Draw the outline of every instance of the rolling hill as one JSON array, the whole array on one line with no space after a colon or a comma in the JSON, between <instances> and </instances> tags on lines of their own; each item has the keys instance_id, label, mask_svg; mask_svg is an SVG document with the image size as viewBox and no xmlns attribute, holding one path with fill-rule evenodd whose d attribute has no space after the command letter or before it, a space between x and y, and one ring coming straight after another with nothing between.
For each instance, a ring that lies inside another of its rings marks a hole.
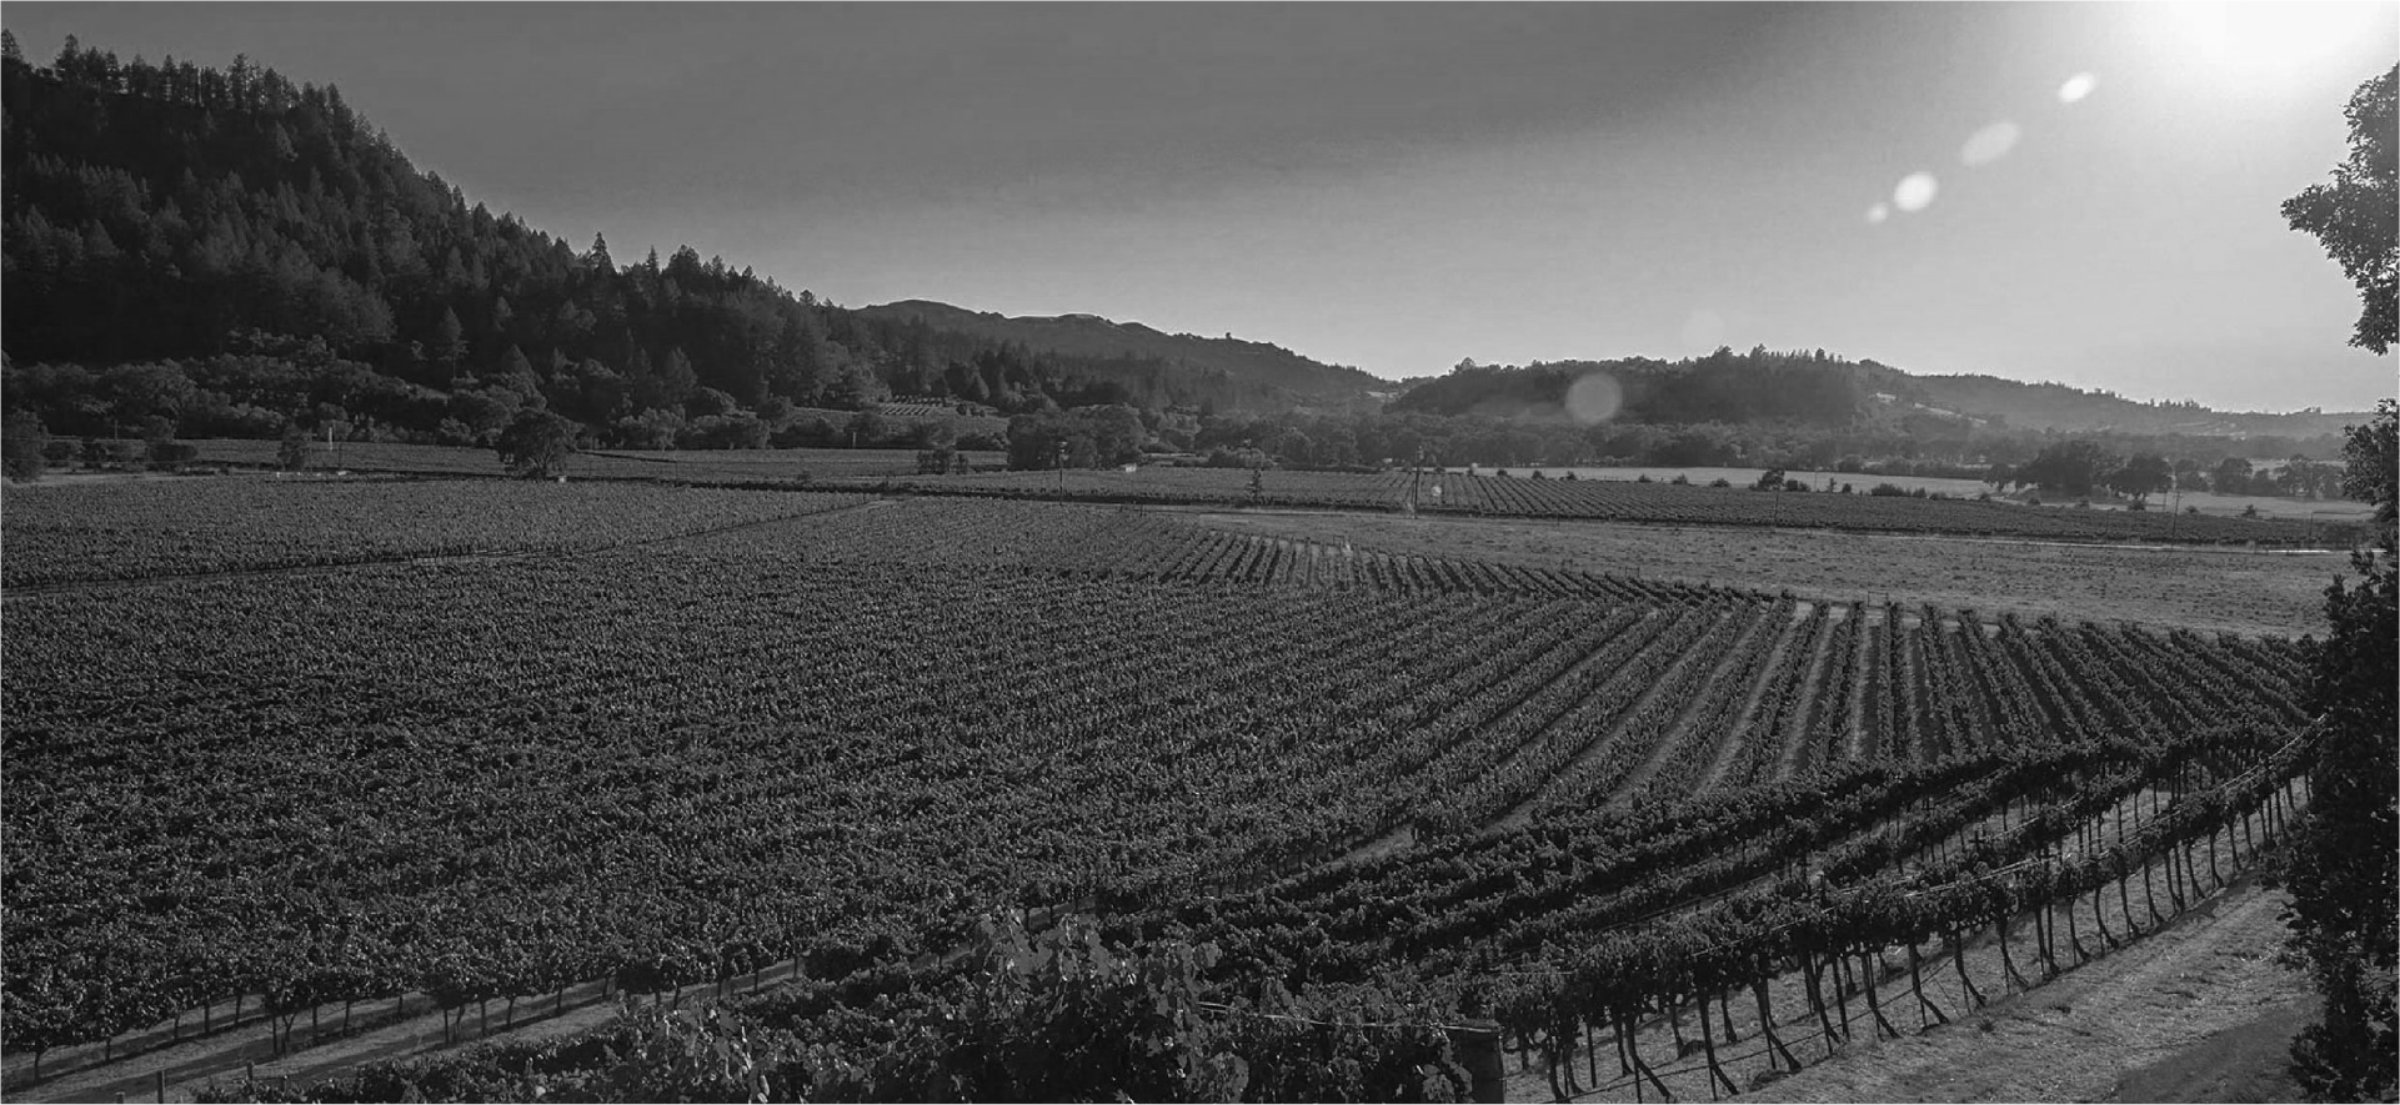
<instances>
[{"instance_id":1,"label":"rolling hill","mask_svg":"<svg viewBox=\"0 0 2400 1105\"><path fill-rule=\"evenodd\" d=\"M1189 334L1169 334L1137 322L1117 322L1091 314L1008 317L927 300L914 299L857 309L867 318L922 321L931 328L1024 347L1034 351L1090 360L1149 361L1167 376L1194 374L1212 390L1229 389L1235 407L1254 410L1311 409L1320 411L1370 409L1380 404L1372 393L1391 389L1394 385L1359 369L1322 363L1276 345L1231 337L1210 338Z\"/></svg>"}]
</instances>

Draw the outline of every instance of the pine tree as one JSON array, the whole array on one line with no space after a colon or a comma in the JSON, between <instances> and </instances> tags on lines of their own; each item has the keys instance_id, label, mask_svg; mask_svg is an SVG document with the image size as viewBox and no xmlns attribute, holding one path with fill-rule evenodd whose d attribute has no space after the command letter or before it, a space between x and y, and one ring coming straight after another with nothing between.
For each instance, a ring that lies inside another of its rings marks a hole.
<instances>
[{"instance_id":1,"label":"pine tree","mask_svg":"<svg viewBox=\"0 0 2400 1105\"><path fill-rule=\"evenodd\" d=\"M444 368L446 377L451 386L455 386L457 374L467 355L468 349L462 324L452 309L445 307L436 328L429 352L436 363Z\"/></svg>"}]
</instances>

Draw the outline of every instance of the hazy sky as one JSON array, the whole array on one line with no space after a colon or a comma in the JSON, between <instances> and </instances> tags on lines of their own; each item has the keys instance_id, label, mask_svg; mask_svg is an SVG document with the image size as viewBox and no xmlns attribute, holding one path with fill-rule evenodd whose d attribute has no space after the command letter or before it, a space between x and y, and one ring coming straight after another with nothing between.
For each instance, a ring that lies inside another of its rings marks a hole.
<instances>
[{"instance_id":1,"label":"hazy sky","mask_svg":"<svg viewBox=\"0 0 2400 1105\"><path fill-rule=\"evenodd\" d=\"M1175 331L1238 334L1391 377L1440 373L1456 363L1700 354L1717 345L1817 348L1928 373L1977 372L2249 409L2362 408L2395 391L2393 361L2347 347L2358 295L2313 239L2287 229L2277 207L2346 155L2345 103L2358 84L2400 60L2400 4L924 5L10 4L4 18L30 57L46 61L72 32L88 47L223 66L241 52L297 81L332 83L412 157L479 200L584 247L601 231L620 261L683 244L850 306L924 297L1012 315L1089 312Z\"/></svg>"}]
</instances>

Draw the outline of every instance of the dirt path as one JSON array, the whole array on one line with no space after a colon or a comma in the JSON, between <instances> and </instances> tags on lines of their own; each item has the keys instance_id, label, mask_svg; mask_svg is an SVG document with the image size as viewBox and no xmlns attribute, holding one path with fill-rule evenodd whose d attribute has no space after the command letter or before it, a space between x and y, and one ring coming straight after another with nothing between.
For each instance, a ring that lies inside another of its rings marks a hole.
<instances>
[{"instance_id":1,"label":"dirt path","mask_svg":"<svg viewBox=\"0 0 2400 1105\"><path fill-rule=\"evenodd\" d=\"M1722 680L1729 669L1752 648L1759 633L1780 634L1788 630L1788 623L1778 625L1772 616L1759 616L1710 660L1707 672L1692 685L1683 705L1663 728L1659 740L1644 759L1610 790L1605 805L1624 809L1667 764L1685 740L1708 740L1710 735L1692 732L1695 715L1710 697L1705 688ZM1704 640L1687 654L1687 658L1708 651L1708 642ZM1662 677L1659 687L1671 685L1674 676ZM1720 738L1730 740L1733 734L1720 734ZM1755 686L1745 693L1755 693Z\"/></svg>"},{"instance_id":2,"label":"dirt path","mask_svg":"<svg viewBox=\"0 0 2400 1105\"><path fill-rule=\"evenodd\" d=\"M1855 638L1856 654L1854 658L1855 668L1851 690L1846 696L1846 745L1840 752L1844 759L1857 759L1863 755L1868 739L1866 710L1870 681L1876 676L1875 659L1876 630L1880 629L1885 613L1878 609L1871 609L1863 603L1853 607L1854 615L1861 619Z\"/></svg>"},{"instance_id":3,"label":"dirt path","mask_svg":"<svg viewBox=\"0 0 2400 1105\"><path fill-rule=\"evenodd\" d=\"M1760 677L1753 680L1731 726L1723 736L1716 754L1691 789L1694 795L1706 794L1715 789L1743 753L1773 675L1780 672L1783 657L1795 644L1794 638L1807 632L1813 607L1801 602L1790 620L1780 628L1759 669ZM1781 732L1761 736L1780 741ZM1813 640L1812 650L1820 651Z\"/></svg>"},{"instance_id":4,"label":"dirt path","mask_svg":"<svg viewBox=\"0 0 2400 1105\"><path fill-rule=\"evenodd\" d=\"M1826 666L1834 654L1838 628L1852 615L1849 607L1829 604L1826 608L1826 623L1814 642L1811 657L1801 681L1793 692L1803 696L1784 733L1778 735L1781 743L1771 777L1776 780L1788 780L1795 774L1803 748L1814 728L1820 705L1820 686ZM1845 706L1850 695L1846 693L1832 705L1837 709Z\"/></svg>"},{"instance_id":5,"label":"dirt path","mask_svg":"<svg viewBox=\"0 0 2400 1105\"><path fill-rule=\"evenodd\" d=\"M1656 699L1677 682L1684 670L1694 663L1705 649L1696 644L1688 648L1661 672L1652 686L1626 708L1608 730L1594 739L1547 782L1513 807L1494 824L1498 828L1510 828L1526 823L1534 810L1541 807L1562 781L1576 778L1583 774L1588 764L1606 752L1620 737L1629 720L1638 717ZM1700 638L1701 645L1717 630L1712 628Z\"/></svg>"}]
</instances>

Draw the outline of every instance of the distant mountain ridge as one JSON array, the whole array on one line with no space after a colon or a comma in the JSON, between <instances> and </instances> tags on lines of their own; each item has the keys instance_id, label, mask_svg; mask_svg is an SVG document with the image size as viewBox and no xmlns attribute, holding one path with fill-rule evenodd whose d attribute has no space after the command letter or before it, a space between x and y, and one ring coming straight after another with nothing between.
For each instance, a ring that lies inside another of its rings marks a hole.
<instances>
[{"instance_id":1,"label":"distant mountain ridge","mask_svg":"<svg viewBox=\"0 0 2400 1105\"><path fill-rule=\"evenodd\" d=\"M2129 399L2104 390L2088 390L2051 382L2031 383L1986 375L1915 375L1869 362L1871 379L1894 386L1886 393L1931 408L2002 421L2010 427L2067 432L2096 431L2236 437L2269 435L2303 437L2340 433L2345 426L2364 424L2372 419L2372 411L2307 411L2288 413L2219 411L2191 401L2144 401Z\"/></svg>"},{"instance_id":2,"label":"distant mountain ridge","mask_svg":"<svg viewBox=\"0 0 2400 1105\"><path fill-rule=\"evenodd\" d=\"M1608 375L1623 399L1614 417L1666 425L1701 422L1809 424L1833 428L1865 420L1948 419L1999 430L2223 437L2308 438L2339 434L2345 426L2370 421L2372 412L2225 412L2190 402L2144 402L2055 383L2029 383L1985 375L1917 375L1870 359L1854 361L1819 350L1776 352L1758 348L1741 355L1725 349L1709 356L1670 362L1638 357L1607 361L1538 362L1521 367L1463 364L1445 376L1403 381L1394 411L1444 415L1476 415L1536 423L1569 419L1568 388L1585 376Z\"/></svg>"},{"instance_id":3,"label":"distant mountain ridge","mask_svg":"<svg viewBox=\"0 0 2400 1105\"><path fill-rule=\"evenodd\" d=\"M1090 313L1009 317L929 300L911 299L856 309L864 318L922 322L934 329L1019 345L1034 351L1083 358L1157 362L1169 374L1193 374L1216 390L1229 388L1236 406L1259 410L1301 409L1364 410L1380 405L1375 393L1398 390L1396 385L1357 368L1323 363L1272 343L1164 332L1138 322L1118 322Z\"/></svg>"}]
</instances>

